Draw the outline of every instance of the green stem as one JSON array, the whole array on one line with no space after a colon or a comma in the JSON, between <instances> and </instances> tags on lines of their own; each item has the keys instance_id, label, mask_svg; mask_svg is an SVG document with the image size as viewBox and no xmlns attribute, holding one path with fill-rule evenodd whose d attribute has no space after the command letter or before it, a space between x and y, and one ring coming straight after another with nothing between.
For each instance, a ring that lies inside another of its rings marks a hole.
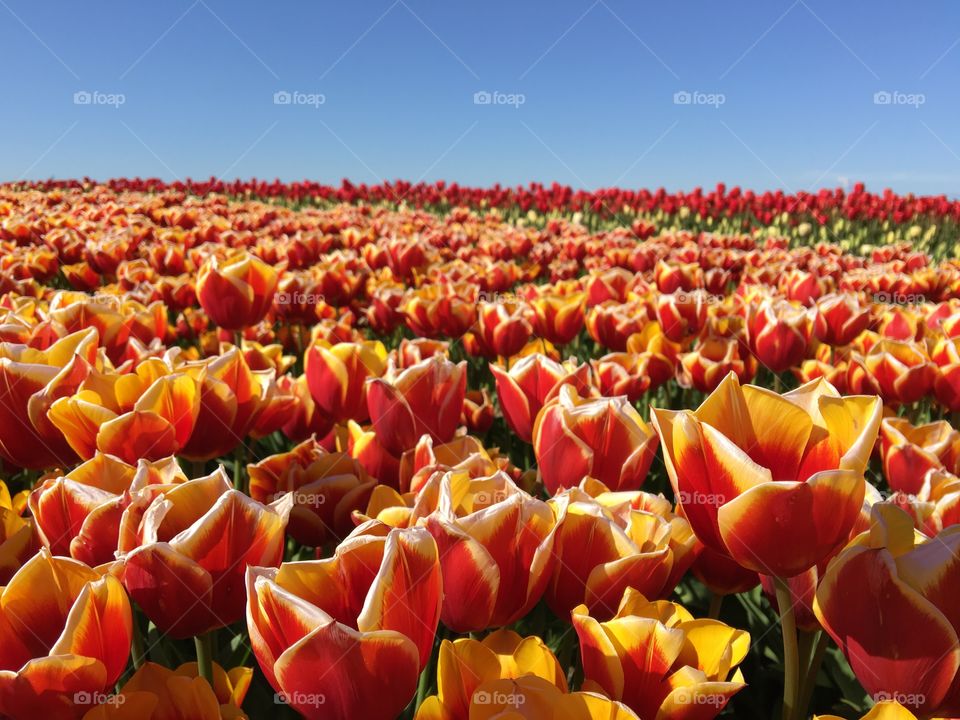
<instances>
[{"instance_id":1,"label":"green stem","mask_svg":"<svg viewBox=\"0 0 960 720\"><path fill-rule=\"evenodd\" d=\"M722 606L725 596L718 593L712 593L711 596L708 614L708 618L715 620L719 619Z\"/></svg>"},{"instance_id":2,"label":"green stem","mask_svg":"<svg viewBox=\"0 0 960 720\"><path fill-rule=\"evenodd\" d=\"M799 707L805 711L809 706L816 686L816 682L822 662L824 658L828 643L829 637L826 632L819 631L812 634L816 636L815 641L811 643L813 647L812 655L807 666L800 692L800 703Z\"/></svg>"},{"instance_id":3,"label":"green stem","mask_svg":"<svg viewBox=\"0 0 960 720\"><path fill-rule=\"evenodd\" d=\"M776 576L775 580L777 604L779 608L784 648L784 694L782 720L795 720L798 716L799 690L799 662L796 623L791 593L786 580Z\"/></svg>"},{"instance_id":4,"label":"green stem","mask_svg":"<svg viewBox=\"0 0 960 720\"><path fill-rule=\"evenodd\" d=\"M134 669L139 669L146 658L146 653L144 648L143 637L139 621L138 613L135 608L132 613L132 634L131 657Z\"/></svg>"},{"instance_id":5,"label":"green stem","mask_svg":"<svg viewBox=\"0 0 960 720\"><path fill-rule=\"evenodd\" d=\"M194 636L198 669L198 676L207 680L212 686L213 682L213 631Z\"/></svg>"}]
</instances>

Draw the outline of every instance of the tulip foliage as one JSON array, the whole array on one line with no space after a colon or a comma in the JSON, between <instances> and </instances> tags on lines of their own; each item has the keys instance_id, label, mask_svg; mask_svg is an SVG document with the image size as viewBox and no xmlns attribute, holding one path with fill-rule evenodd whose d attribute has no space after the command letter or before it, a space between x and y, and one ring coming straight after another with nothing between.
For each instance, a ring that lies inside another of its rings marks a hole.
<instances>
[{"instance_id":1,"label":"tulip foliage","mask_svg":"<svg viewBox=\"0 0 960 720\"><path fill-rule=\"evenodd\" d=\"M709 720L714 717L915 719L960 717L960 262L949 256L960 228L960 203L939 198L848 192L758 194L720 186L709 192L489 188L400 183L374 186L119 180L0 185L0 717L60 720L305 718Z\"/></svg>"}]
</instances>

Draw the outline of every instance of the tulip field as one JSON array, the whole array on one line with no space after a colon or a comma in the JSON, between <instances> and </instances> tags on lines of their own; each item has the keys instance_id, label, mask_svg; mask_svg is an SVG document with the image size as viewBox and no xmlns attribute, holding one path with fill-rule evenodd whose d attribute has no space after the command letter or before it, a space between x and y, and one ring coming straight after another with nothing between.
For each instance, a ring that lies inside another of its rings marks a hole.
<instances>
[{"instance_id":1,"label":"tulip field","mask_svg":"<svg viewBox=\"0 0 960 720\"><path fill-rule=\"evenodd\" d=\"M726 187L682 193L549 186L469 188L453 184L175 183L138 179L7 184L0 194L0 718L58 720L304 718L332 720L708 720L712 717L901 720L960 716L960 201L864 189L757 193Z\"/></svg>"}]
</instances>

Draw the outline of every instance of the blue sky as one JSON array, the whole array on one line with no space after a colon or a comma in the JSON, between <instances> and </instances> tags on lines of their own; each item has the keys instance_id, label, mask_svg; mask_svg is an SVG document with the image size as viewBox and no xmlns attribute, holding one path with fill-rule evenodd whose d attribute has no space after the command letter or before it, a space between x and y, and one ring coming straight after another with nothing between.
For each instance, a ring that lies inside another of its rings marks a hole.
<instances>
[{"instance_id":1,"label":"blue sky","mask_svg":"<svg viewBox=\"0 0 960 720\"><path fill-rule=\"evenodd\" d=\"M454 180L464 184L559 182L590 188L614 185L682 189L716 184L792 190L865 181L869 188L960 195L960 4L946 0L925 2L778 0L724 3L621 0L442 2L438 0L368 0L364 2L254 2L214 0L169 0L161 3L0 0L0 42L8 69L0 118L0 178L156 176L165 179L214 176L376 182L382 179Z\"/></svg>"}]
</instances>

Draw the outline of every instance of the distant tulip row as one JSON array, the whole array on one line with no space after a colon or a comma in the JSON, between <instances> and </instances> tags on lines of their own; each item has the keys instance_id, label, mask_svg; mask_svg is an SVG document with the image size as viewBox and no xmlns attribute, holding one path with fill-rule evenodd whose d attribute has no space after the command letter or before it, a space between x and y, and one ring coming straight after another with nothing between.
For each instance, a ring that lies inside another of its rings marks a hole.
<instances>
[{"instance_id":1,"label":"distant tulip row","mask_svg":"<svg viewBox=\"0 0 960 720\"><path fill-rule=\"evenodd\" d=\"M713 718L731 704L739 717L770 717L769 678L781 676L783 720L876 703L869 719L960 715L960 618L953 609L960 576L960 265L899 243L876 248L865 258L828 242L792 247L786 237L658 229L651 224L592 230L573 217L549 219L540 227L461 206L444 214L364 204L293 208L130 182L0 191L0 717L241 719L295 712L307 718ZM925 213L952 209L884 196ZM722 189L702 202L745 197Z\"/></svg>"}]
</instances>

